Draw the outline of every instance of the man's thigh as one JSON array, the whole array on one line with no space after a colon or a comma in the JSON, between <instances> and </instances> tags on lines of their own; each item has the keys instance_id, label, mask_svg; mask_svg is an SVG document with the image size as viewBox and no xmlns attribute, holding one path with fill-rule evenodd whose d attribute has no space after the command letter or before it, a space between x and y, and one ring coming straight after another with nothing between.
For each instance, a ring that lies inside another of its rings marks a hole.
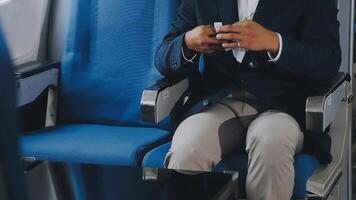
<instances>
[{"instance_id":1,"label":"man's thigh","mask_svg":"<svg viewBox=\"0 0 356 200\"><path fill-rule=\"evenodd\" d=\"M167 156L167 160L169 161L171 154L177 153L182 154L192 152L201 158L214 161L214 163L220 161L222 155L241 149L242 151L245 144L245 139L246 131L248 126L257 114L257 110L246 103L232 99L226 98L220 102L211 106L203 112L191 116L182 122L177 129L173 137L171 149Z\"/></svg>"},{"instance_id":2,"label":"man's thigh","mask_svg":"<svg viewBox=\"0 0 356 200\"><path fill-rule=\"evenodd\" d=\"M297 121L293 117L286 113L275 110L269 110L259 115L250 125L247 131L246 140L246 149L248 152L252 145L253 146L258 143L268 144L271 143L270 147L271 146L275 146L277 149L281 145L285 145L290 147L295 153L299 153L303 149L303 144L304 136Z\"/></svg>"}]
</instances>

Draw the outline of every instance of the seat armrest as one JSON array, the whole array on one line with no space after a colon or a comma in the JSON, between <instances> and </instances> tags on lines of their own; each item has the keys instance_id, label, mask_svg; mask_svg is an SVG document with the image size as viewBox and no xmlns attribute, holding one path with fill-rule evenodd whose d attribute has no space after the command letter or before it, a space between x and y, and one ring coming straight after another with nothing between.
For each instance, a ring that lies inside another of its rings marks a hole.
<instances>
[{"instance_id":1,"label":"seat armrest","mask_svg":"<svg viewBox=\"0 0 356 200\"><path fill-rule=\"evenodd\" d=\"M351 95L348 95L349 83L351 78L349 74L345 73L339 73L331 83L331 84L320 87L315 88L312 93L307 99L305 112L306 118L306 129L307 131L323 133L326 132L334 119L338 111L342 101L350 101L352 97Z\"/></svg>"},{"instance_id":2,"label":"seat armrest","mask_svg":"<svg viewBox=\"0 0 356 200\"><path fill-rule=\"evenodd\" d=\"M49 87L58 87L59 69L60 63L52 63L48 64L36 64L23 68L19 69L15 74L17 90L17 107L21 107L34 101L43 91Z\"/></svg>"},{"instance_id":3,"label":"seat armrest","mask_svg":"<svg viewBox=\"0 0 356 200\"><path fill-rule=\"evenodd\" d=\"M144 122L151 122L158 123L165 118L171 114L176 105L180 102L184 103L185 94L188 90L189 86L189 78L174 80L170 80L165 78L160 80L156 82L150 87L144 90L142 95L141 102L141 117Z\"/></svg>"}]
</instances>

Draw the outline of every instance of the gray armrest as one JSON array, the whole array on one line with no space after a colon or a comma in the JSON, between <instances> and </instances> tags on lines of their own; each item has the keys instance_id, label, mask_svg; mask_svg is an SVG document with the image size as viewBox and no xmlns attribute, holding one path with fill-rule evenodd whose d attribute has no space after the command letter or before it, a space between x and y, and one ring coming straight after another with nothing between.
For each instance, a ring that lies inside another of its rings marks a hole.
<instances>
[{"instance_id":1,"label":"gray armrest","mask_svg":"<svg viewBox=\"0 0 356 200\"><path fill-rule=\"evenodd\" d=\"M176 105L184 96L189 87L189 78L177 80L173 80L163 79L158 81L152 86L144 90L142 95L141 102L141 117L143 121L147 122L151 122L158 123L165 118L170 115L172 111Z\"/></svg>"},{"instance_id":2,"label":"gray armrest","mask_svg":"<svg viewBox=\"0 0 356 200\"><path fill-rule=\"evenodd\" d=\"M55 64L41 65L35 65L27 67L17 71L15 75L16 75L17 89L17 107L21 107L34 101L46 88L51 87L58 87L59 67L60 63L53 63Z\"/></svg>"},{"instance_id":3,"label":"gray armrest","mask_svg":"<svg viewBox=\"0 0 356 200\"><path fill-rule=\"evenodd\" d=\"M350 78L349 74L343 73L339 73L332 82L330 86L321 87L316 89L315 94L311 94L311 96L307 99L305 112L306 116L306 130L316 132L324 133L331 124L335 117L339 109L341 102L346 100L351 101L352 95L348 93Z\"/></svg>"}]
</instances>

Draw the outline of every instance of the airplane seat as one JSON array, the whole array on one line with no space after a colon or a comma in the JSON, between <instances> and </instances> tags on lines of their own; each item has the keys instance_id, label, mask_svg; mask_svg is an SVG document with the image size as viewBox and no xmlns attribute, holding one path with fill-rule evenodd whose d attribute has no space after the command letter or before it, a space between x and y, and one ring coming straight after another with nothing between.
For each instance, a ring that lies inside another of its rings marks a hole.
<instances>
[{"instance_id":1,"label":"airplane seat","mask_svg":"<svg viewBox=\"0 0 356 200\"><path fill-rule=\"evenodd\" d=\"M132 166L140 166L142 159L146 152L169 140L171 123L169 119L159 124L151 123L143 123L140 118L140 103L142 91L161 76L154 67L154 57L155 49L169 30L170 23L175 16L176 1L167 1L157 0L153 1L137 0L74 0L69 2L70 14L70 22L67 35L60 69L58 125L41 130L29 133L21 138L21 146L22 156L39 160L79 163Z\"/></svg>"},{"instance_id":2,"label":"airplane seat","mask_svg":"<svg viewBox=\"0 0 356 200\"><path fill-rule=\"evenodd\" d=\"M302 153L295 156L295 182L293 199L303 199L307 194L312 193L324 197L328 195L338 180L341 172L340 165L346 159L344 155L348 133L347 132L347 122L346 115L349 103L353 96L346 91L349 86L350 76L345 73L339 73L329 86L317 87L316 91L307 99L305 112L306 116L306 134L329 134L332 139L331 152L333 158L332 162L328 165L321 164L315 155ZM239 184L242 197L244 197L244 183L247 173L247 155L238 153L234 153L224 157L220 163L215 166L214 172L228 172L235 171L239 173ZM143 161L143 167L150 168L164 168L164 162L165 156L168 152L171 144L167 143L154 149L146 154ZM172 93L177 90L180 94L180 90L174 87L175 84L182 84L178 81L173 81L161 80L168 82L166 88L161 88L157 89L158 93L156 97L159 100L161 91L168 91ZM193 109L199 108L202 109L211 104L212 100L217 98L215 93L197 102ZM144 120L156 120L163 117L156 112L151 112L151 118L146 112ZM162 103L155 101L157 103L150 103L153 107L158 108L153 110L162 109L162 107L167 107L171 109L166 103ZM222 98L227 92L217 92ZM155 87L151 87L146 90L150 91ZM173 109L170 114L175 114ZM314 148L321 148L319 145ZM179 103L173 101L176 105Z\"/></svg>"},{"instance_id":3,"label":"airplane seat","mask_svg":"<svg viewBox=\"0 0 356 200\"><path fill-rule=\"evenodd\" d=\"M346 73L340 72L328 86L317 87L307 100L305 109L306 121L306 129L312 133L329 134L331 138L331 153L333 158L332 162L328 165L321 164L314 155L302 153L295 156L295 183L293 195L293 199L302 199L309 198L326 199L332 194L337 184L344 184L339 181L343 173L347 173L347 169L343 169L347 160L347 140L349 133L347 128L349 124L348 111L352 94L350 91L350 76ZM190 87L177 87L185 82L189 82L188 78L179 80L160 80L152 86L143 91L143 95L142 102L146 102L142 107L149 106L152 112L143 112L142 116L143 120L149 121L158 122L165 117L176 114L176 107L180 106L184 108L184 102L180 102L178 97L171 97L162 102L162 96L167 92L171 93L186 94L185 90L192 92ZM237 171L239 174L239 184L241 195L244 198L244 184L247 173L247 155L241 154L232 154L224 157L222 161L215 167L214 171L221 172L226 172ZM171 143L167 143L147 153L143 161L143 167L150 168L164 168L164 159L170 147ZM215 102L228 94L232 89L230 88L224 91L215 91L209 96L204 97L196 101L191 110L195 110L189 114L194 113ZM148 93L156 92L153 100L144 97ZM165 112L158 112L158 110L165 110ZM189 95L184 98L189 100Z\"/></svg>"},{"instance_id":4,"label":"airplane seat","mask_svg":"<svg viewBox=\"0 0 356 200\"><path fill-rule=\"evenodd\" d=\"M20 165L20 161L17 137L15 101L15 86L13 74L13 67L7 47L0 31L0 92L2 96L0 99L0 199L23 200L27 199L24 183L23 172Z\"/></svg>"}]
</instances>

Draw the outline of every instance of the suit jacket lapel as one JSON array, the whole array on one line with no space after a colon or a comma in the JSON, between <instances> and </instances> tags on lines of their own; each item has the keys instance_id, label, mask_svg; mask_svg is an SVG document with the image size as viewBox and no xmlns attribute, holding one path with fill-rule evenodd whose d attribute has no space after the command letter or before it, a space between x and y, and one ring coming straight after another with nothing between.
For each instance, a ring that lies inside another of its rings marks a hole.
<instances>
[{"instance_id":1,"label":"suit jacket lapel","mask_svg":"<svg viewBox=\"0 0 356 200\"><path fill-rule=\"evenodd\" d=\"M256 12L254 16L254 21L255 21L264 26L267 27L270 25L271 21L275 15L273 14L279 11L278 10L282 2L279 0L260 0L258 5L256 9Z\"/></svg>"},{"instance_id":2,"label":"suit jacket lapel","mask_svg":"<svg viewBox=\"0 0 356 200\"><path fill-rule=\"evenodd\" d=\"M215 0L217 4L217 6L219 10L222 22L224 25L228 24L232 24L238 21L239 20L238 13L237 0Z\"/></svg>"}]
</instances>

